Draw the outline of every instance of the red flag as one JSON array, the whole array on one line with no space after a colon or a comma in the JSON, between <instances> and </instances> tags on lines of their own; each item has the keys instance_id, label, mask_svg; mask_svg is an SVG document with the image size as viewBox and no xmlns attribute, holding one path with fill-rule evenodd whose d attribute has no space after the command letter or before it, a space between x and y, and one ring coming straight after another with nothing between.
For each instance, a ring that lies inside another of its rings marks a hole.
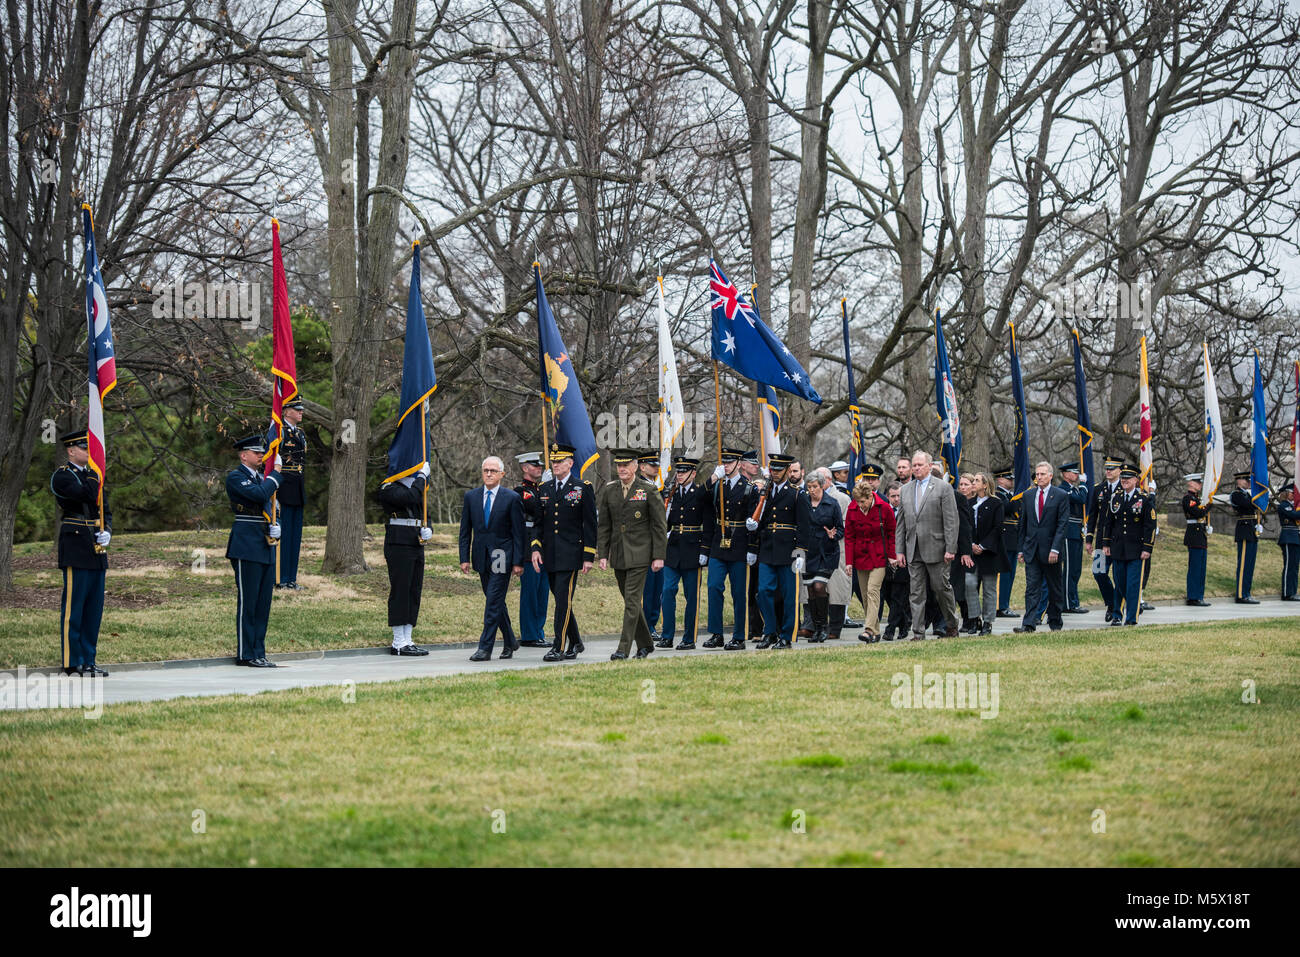
<instances>
[{"instance_id":1,"label":"red flag","mask_svg":"<svg viewBox=\"0 0 1300 957\"><path fill-rule=\"evenodd\" d=\"M272 299L273 341L272 371L274 378L272 402L270 437L264 459L264 474L269 474L273 469L283 433L282 409L285 403L291 401L298 393L296 382L296 366L286 278L282 260L278 220L272 219L273 259L273 295Z\"/></svg>"},{"instance_id":2,"label":"red flag","mask_svg":"<svg viewBox=\"0 0 1300 957\"><path fill-rule=\"evenodd\" d=\"M95 245L91 207L83 202L82 209L85 246L86 285L86 307L88 334L88 434L89 466L99 477L98 505L101 513L99 527L103 526L103 493L106 468L106 449L103 416L103 399L116 385L115 357L105 289Z\"/></svg>"}]
</instances>

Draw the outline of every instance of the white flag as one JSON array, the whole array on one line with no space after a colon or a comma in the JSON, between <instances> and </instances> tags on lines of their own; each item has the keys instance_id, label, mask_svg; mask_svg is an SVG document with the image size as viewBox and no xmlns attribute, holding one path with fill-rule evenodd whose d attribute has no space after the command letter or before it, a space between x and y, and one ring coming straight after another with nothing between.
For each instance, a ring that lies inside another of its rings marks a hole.
<instances>
[{"instance_id":1,"label":"white flag","mask_svg":"<svg viewBox=\"0 0 1300 957\"><path fill-rule=\"evenodd\" d=\"M1207 502L1212 500L1221 478L1224 460L1224 448L1222 426L1216 387L1208 353L1208 346L1203 341L1204 401L1204 428L1205 462L1202 489L1202 499Z\"/></svg>"},{"instance_id":2,"label":"white flag","mask_svg":"<svg viewBox=\"0 0 1300 957\"><path fill-rule=\"evenodd\" d=\"M664 489L672 470L672 447L684 427L685 416L669 326L664 302L663 281L661 275L658 279L659 302L658 340L660 425L659 434L660 455L659 486Z\"/></svg>"}]
</instances>

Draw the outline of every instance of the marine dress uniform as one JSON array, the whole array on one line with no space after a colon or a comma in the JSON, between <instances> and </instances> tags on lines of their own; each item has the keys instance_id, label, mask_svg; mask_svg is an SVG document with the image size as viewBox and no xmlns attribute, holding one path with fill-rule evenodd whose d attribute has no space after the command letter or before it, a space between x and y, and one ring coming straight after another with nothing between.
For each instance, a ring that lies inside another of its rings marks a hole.
<instances>
[{"instance_id":1,"label":"marine dress uniform","mask_svg":"<svg viewBox=\"0 0 1300 957\"><path fill-rule=\"evenodd\" d=\"M662 648L672 648L676 624L676 596L679 582L685 595L686 603L683 622L683 636L677 650L694 650L696 643L700 574L707 565L714 532L708 487L693 480L700 461L696 458L681 455L674 462L675 477L684 479L675 483L667 497L667 541L663 571L663 590L661 606L663 617L662 637L655 645Z\"/></svg>"},{"instance_id":2,"label":"marine dress uniform","mask_svg":"<svg viewBox=\"0 0 1300 957\"><path fill-rule=\"evenodd\" d=\"M545 647L551 643L545 639L545 626L549 597L549 588L545 572L535 571L530 562L525 562L520 581L519 616L520 626L520 645L526 647ZM538 491L541 484L525 478L513 489L522 499L526 540L530 542L536 536L538 518ZM542 466L542 457L540 452L527 452L515 456L517 462L521 465Z\"/></svg>"},{"instance_id":3,"label":"marine dress uniform","mask_svg":"<svg viewBox=\"0 0 1300 957\"><path fill-rule=\"evenodd\" d=\"M104 495L104 531L99 530L99 475L91 469L71 463L72 449L87 450L88 431L82 430L62 435L60 440L69 451L70 461L52 474L50 483L61 517L58 540L58 567L62 570L63 584L60 617L61 668L65 674L107 676L108 672L96 665L97 644L104 602L106 571L108 565L106 549L111 538L111 512L106 491Z\"/></svg>"},{"instance_id":4,"label":"marine dress uniform","mask_svg":"<svg viewBox=\"0 0 1300 957\"><path fill-rule=\"evenodd\" d=\"M1247 604L1259 604L1251 595L1258 542L1259 526L1262 520L1262 516L1248 488L1239 487L1230 494L1230 503L1236 515L1234 538L1236 543L1236 603ZM1251 471L1236 472L1234 477L1238 482L1251 480Z\"/></svg>"},{"instance_id":5,"label":"marine dress uniform","mask_svg":"<svg viewBox=\"0 0 1300 957\"><path fill-rule=\"evenodd\" d=\"M305 502L305 468L307 440L304 430L286 421L279 450L282 462L281 469L282 483L276 497L279 508L278 519L281 529L278 562L277 588L298 589L297 576L301 544ZM294 400L284 405L285 409L303 410L305 404L300 400ZM267 440L268 446L272 436L268 432Z\"/></svg>"},{"instance_id":6,"label":"marine dress uniform","mask_svg":"<svg viewBox=\"0 0 1300 957\"><path fill-rule=\"evenodd\" d=\"M797 535L797 506L801 490L785 481L787 467L795 460L790 455L774 454L769 456L770 484L758 522L749 521L746 526L759 534L758 565L759 569L758 600L765 633L757 648L791 648L799 599L795 573L791 568ZM779 592L783 602L781 622L777 623L776 600Z\"/></svg>"},{"instance_id":7,"label":"marine dress uniform","mask_svg":"<svg viewBox=\"0 0 1300 957\"><path fill-rule=\"evenodd\" d=\"M531 545L534 556L539 556L554 600L554 637L552 646L543 657L544 662L573 659L584 650L579 627L571 607L573 593L579 572L596 558L597 531L596 498L591 485L572 473L571 468L562 479L554 476L538 488L538 522ZM571 464L576 451L572 445L552 443L549 454L554 467L568 459Z\"/></svg>"},{"instance_id":8,"label":"marine dress uniform","mask_svg":"<svg viewBox=\"0 0 1300 957\"><path fill-rule=\"evenodd\" d=\"M620 476L602 486L597 502L598 524L598 557L614 569L617 583L624 600L622 627L620 641L610 660L626 659L634 641L637 645L636 658L644 658L654 650L642 603L645 575L656 563L662 567L666 551L667 527L663 500L656 485L634 474L626 485ZM613 454L615 465L636 465L636 452L632 450L616 450Z\"/></svg>"},{"instance_id":9,"label":"marine dress uniform","mask_svg":"<svg viewBox=\"0 0 1300 957\"><path fill-rule=\"evenodd\" d=\"M1180 502L1185 518L1185 532L1183 542L1188 551L1188 562L1185 601L1188 606L1207 607L1211 604L1204 600L1208 538L1208 518L1211 502L1201 500L1203 474L1195 473L1184 476L1189 486Z\"/></svg>"},{"instance_id":10,"label":"marine dress uniform","mask_svg":"<svg viewBox=\"0 0 1300 957\"><path fill-rule=\"evenodd\" d=\"M226 490L234 517L226 551L234 572L237 590L237 643L236 664L262 668L277 667L266 658L265 639L274 583L275 557L273 543L280 535L281 529L266 518L271 507L270 500L282 484L278 469L265 476L257 469L241 463L239 467L229 472L226 478ZM236 451L265 454L266 447L261 435L252 435L235 442Z\"/></svg>"},{"instance_id":11,"label":"marine dress uniform","mask_svg":"<svg viewBox=\"0 0 1300 957\"><path fill-rule=\"evenodd\" d=\"M1155 532L1157 523L1154 498L1135 487L1130 492L1122 488L1110 497L1107 514L1104 518L1103 547L1109 550L1109 558L1114 565L1116 589L1111 625L1137 625L1142 584L1143 552L1149 556L1153 551ZM1121 473L1124 478L1137 478L1139 473L1136 469L1126 467Z\"/></svg>"},{"instance_id":12,"label":"marine dress uniform","mask_svg":"<svg viewBox=\"0 0 1300 957\"><path fill-rule=\"evenodd\" d=\"M758 499L758 489L743 477L738 464L745 452L734 448L723 448L721 452L724 474L710 478L708 501L712 516L713 533L709 551L707 586L708 590L708 629L711 637L702 644L709 648L722 647L726 650L743 650L748 631L749 589L752 567L757 561L757 536L747 530L745 520L751 517ZM723 644L724 586L730 587L734 620L731 639ZM728 467L732 470L730 475L725 474Z\"/></svg>"},{"instance_id":13,"label":"marine dress uniform","mask_svg":"<svg viewBox=\"0 0 1300 957\"><path fill-rule=\"evenodd\" d=\"M1278 544L1282 551L1283 561L1281 588L1281 600L1286 601L1300 601L1300 595L1297 595L1297 579L1300 568L1300 509L1297 509L1294 499L1294 482L1289 480L1278 489L1275 499L1275 503L1280 522Z\"/></svg>"}]
</instances>

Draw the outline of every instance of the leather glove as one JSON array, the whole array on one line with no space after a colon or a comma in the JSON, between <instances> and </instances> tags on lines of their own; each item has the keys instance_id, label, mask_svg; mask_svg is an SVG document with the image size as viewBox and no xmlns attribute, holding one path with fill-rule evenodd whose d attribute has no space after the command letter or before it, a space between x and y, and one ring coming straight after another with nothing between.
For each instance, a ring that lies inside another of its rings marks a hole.
<instances>
[{"instance_id":1,"label":"leather glove","mask_svg":"<svg viewBox=\"0 0 1300 957\"><path fill-rule=\"evenodd\" d=\"M421 527L420 532L420 538L424 543L432 539L432 530L428 527Z\"/></svg>"},{"instance_id":2,"label":"leather glove","mask_svg":"<svg viewBox=\"0 0 1300 957\"><path fill-rule=\"evenodd\" d=\"M281 526L277 523L273 523L269 525L268 532L268 536L273 539L279 539L281 536Z\"/></svg>"},{"instance_id":3,"label":"leather glove","mask_svg":"<svg viewBox=\"0 0 1300 957\"><path fill-rule=\"evenodd\" d=\"M748 531L752 532L758 530L758 522L751 517L746 519L745 526Z\"/></svg>"},{"instance_id":4,"label":"leather glove","mask_svg":"<svg viewBox=\"0 0 1300 957\"><path fill-rule=\"evenodd\" d=\"M746 558L746 564L752 566L756 563L757 557L756 553L747 553Z\"/></svg>"},{"instance_id":5,"label":"leather glove","mask_svg":"<svg viewBox=\"0 0 1300 957\"><path fill-rule=\"evenodd\" d=\"M796 555L793 559L791 567L795 574L802 574L805 568L805 561L803 555Z\"/></svg>"},{"instance_id":6,"label":"leather glove","mask_svg":"<svg viewBox=\"0 0 1300 957\"><path fill-rule=\"evenodd\" d=\"M418 473L427 480L430 475L430 469L427 460L422 466Z\"/></svg>"},{"instance_id":7,"label":"leather glove","mask_svg":"<svg viewBox=\"0 0 1300 957\"><path fill-rule=\"evenodd\" d=\"M699 566L706 566L709 560L708 556L702 553L699 557Z\"/></svg>"},{"instance_id":8,"label":"leather glove","mask_svg":"<svg viewBox=\"0 0 1300 957\"><path fill-rule=\"evenodd\" d=\"M111 538L111 533L107 531L100 531L95 534L95 540L96 544L103 547L107 547L109 545Z\"/></svg>"}]
</instances>

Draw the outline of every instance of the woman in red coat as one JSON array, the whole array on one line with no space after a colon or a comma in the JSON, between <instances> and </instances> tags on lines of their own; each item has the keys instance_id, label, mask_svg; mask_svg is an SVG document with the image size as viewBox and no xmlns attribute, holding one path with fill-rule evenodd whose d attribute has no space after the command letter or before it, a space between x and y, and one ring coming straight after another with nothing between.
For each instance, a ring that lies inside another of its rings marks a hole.
<instances>
[{"instance_id":1,"label":"woman in red coat","mask_svg":"<svg viewBox=\"0 0 1300 957\"><path fill-rule=\"evenodd\" d=\"M888 502L876 493L865 480L859 480L853 490L852 501L848 507L845 523L845 569L851 575L856 573L861 594L866 596L866 620L859 639L869 642L880 641L881 588L887 565L895 561L895 520L894 513Z\"/></svg>"}]
</instances>

